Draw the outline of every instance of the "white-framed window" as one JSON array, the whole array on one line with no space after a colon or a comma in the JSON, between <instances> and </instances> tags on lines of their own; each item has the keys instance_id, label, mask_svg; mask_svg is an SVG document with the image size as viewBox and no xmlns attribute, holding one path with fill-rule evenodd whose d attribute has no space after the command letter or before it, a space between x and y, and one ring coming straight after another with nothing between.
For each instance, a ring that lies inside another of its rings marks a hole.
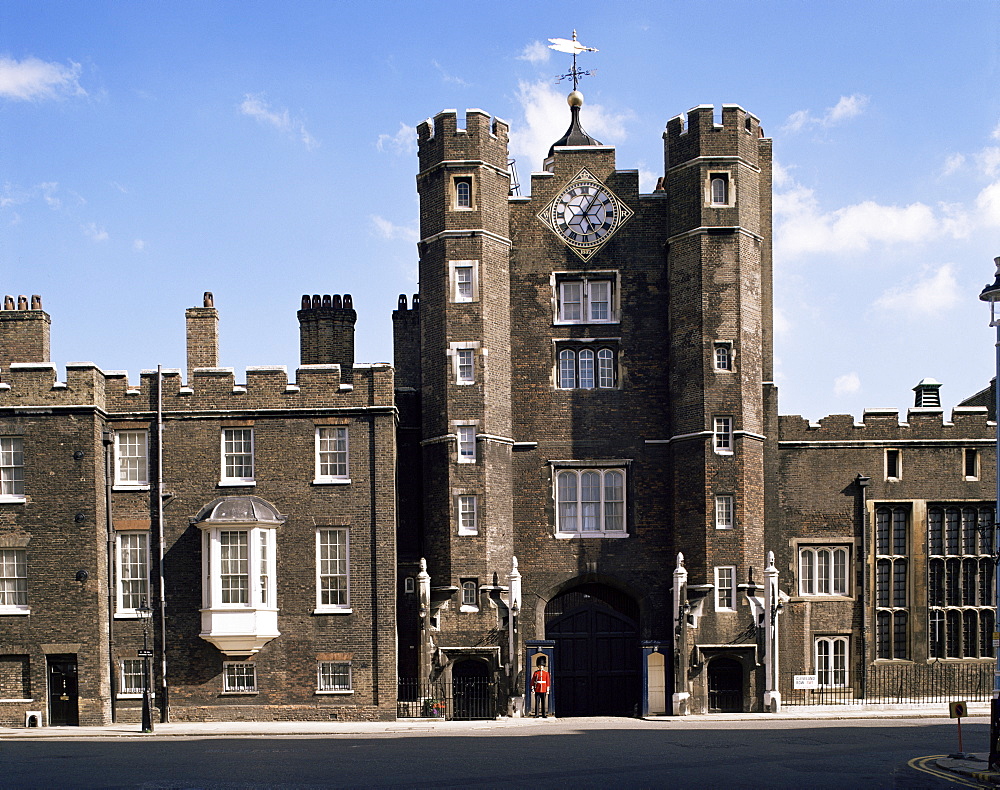
<instances>
[{"instance_id":1,"label":"white-framed window","mask_svg":"<svg viewBox=\"0 0 1000 790\"><path fill-rule=\"evenodd\" d=\"M615 351L608 347L569 348L563 347L558 351L556 381L556 386L560 389L614 389L617 383Z\"/></svg>"},{"instance_id":2,"label":"white-framed window","mask_svg":"<svg viewBox=\"0 0 1000 790\"><path fill-rule=\"evenodd\" d=\"M453 176L454 209L458 210L469 210L473 208L473 180L471 175L465 175L463 176Z\"/></svg>"},{"instance_id":3,"label":"white-framed window","mask_svg":"<svg viewBox=\"0 0 1000 790\"><path fill-rule=\"evenodd\" d=\"M254 473L254 437L252 428L223 428L222 433L222 474L220 484L225 485L251 485L255 484Z\"/></svg>"},{"instance_id":4,"label":"white-framed window","mask_svg":"<svg viewBox=\"0 0 1000 790\"><path fill-rule=\"evenodd\" d=\"M124 698L131 698L140 697L144 690L144 668L142 659L123 659L120 666L120 686L117 697Z\"/></svg>"},{"instance_id":5,"label":"white-framed window","mask_svg":"<svg viewBox=\"0 0 1000 790\"><path fill-rule=\"evenodd\" d=\"M822 687L842 687L848 685L849 677L848 667L849 645L849 636L824 636L815 638L815 650L816 670L818 685Z\"/></svg>"},{"instance_id":6,"label":"white-framed window","mask_svg":"<svg viewBox=\"0 0 1000 790\"><path fill-rule=\"evenodd\" d=\"M149 536L148 532L117 532L116 537L116 615L135 616L138 609L145 603L150 602L149 589L149 559L148 554Z\"/></svg>"},{"instance_id":7,"label":"white-framed window","mask_svg":"<svg viewBox=\"0 0 1000 790\"><path fill-rule=\"evenodd\" d=\"M714 206L724 206L729 205L729 173L713 173L709 175L710 183L710 203Z\"/></svg>"},{"instance_id":8,"label":"white-framed window","mask_svg":"<svg viewBox=\"0 0 1000 790\"><path fill-rule=\"evenodd\" d=\"M581 277L577 276L569 277L556 276L556 323L573 324L604 323L615 323L619 320L617 316L615 286L616 279L610 272Z\"/></svg>"},{"instance_id":9,"label":"white-framed window","mask_svg":"<svg viewBox=\"0 0 1000 790\"><path fill-rule=\"evenodd\" d=\"M717 370L724 370L729 371L733 370L733 348L731 343L725 342L716 342L714 345L714 368Z\"/></svg>"},{"instance_id":10,"label":"white-framed window","mask_svg":"<svg viewBox=\"0 0 1000 790\"><path fill-rule=\"evenodd\" d=\"M0 549L0 614L28 614L27 575L26 569L27 565L26 549L21 548Z\"/></svg>"},{"instance_id":11,"label":"white-framed window","mask_svg":"<svg viewBox=\"0 0 1000 790\"><path fill-rule=\"evenodd\" d=\"M455 351L455 380L457 384L471 384L475 382L474 365L475 350L472 348L457 348Z\"/></svg>"},{"instance_id":12,"label":"white-framed window","mask_svg":"<svg viewBox=\"0 0 1000 790\"><path fill-rule=\"evenodd\" d=\"M478 535L478 503L476 495L460 495L457 497L458 535Z\"/></svg>"},{"instance_id":13,"label":"white-framed window","mask_svg":"<svg viewBox=\"0 0 1000 790\"><path fill-rule=\"evenodd\" d=\"M479 610L478 595L478 579L461 579L461 606L460 611L467 612Z\"/></svg>"},{"instance_id":14,"label":"white-framed window","mask_svg":"<svg viewBox=\"0 0 1000 790\"><path fill-rule=\"evenodd\" d=\"M345 527L323 527L316 530L316 558L317 590L316 613L350 613L350 552L349 529Z\"/></svg>"},{"instance_id":15,"label":"white-framed window","mask_svg":"<svg viewBox=\"0 0 1000 790\"><path fill-rule=\"evenodd\" d=\"M733 454L733 421L732 417L724 416L715 416L713 422L713 443L714 451L719 454Z\"/></svg>"},{"instance_id":16,"label":"white-framed window","mask_svg":"<svg viewBox=\"0 0 1000 790\"><path fill-rule=\"evenodd\" d=\"M451 286L451 298L453 302L460 303L474 302L478 300L478 261L468 260L464 261L453 261L449 262Z\"/></svg>"},{"instance_id":17,"label":"white-framed window","mask_svg":"<svg viewBox=\"0 0 1000 790\"><path fill-rule=\"evenodd\" d=\"M901 479L901 452L897 449L886 449L885 454L885 480L897 480Z\"/></svg>"},{"instance_id":18,"label":"white-framed window","mask_svg":"<svg viewBox=\"0 0 1000 790\"><path fill-rule=\"evenodd\" d=\"M350 483L349 463L348 427L344 426L317 426L315 433L315 448L316 458L315 483Z\"/></svg>"},{"instance_id":19,"label":"white-framed window","mask_svg":"<svg viewBox=\"0 0 1000 790\"><path fill-rule=\"evenodd\" d=\"M555 475L556 527L557 537L591 536L596 537L611 535L622 536L626 535L625 514L625 469L592 469L560 469Z\"/></svg>"},{"instance_id":20,"label":"white-framed window","mask_svg":"<svg viewBox=\"0 0 1000 790\"><path fill-rule=\"evenodd\" d=\"M115 432L115 480L114 484L116 488L148 488L149 484L148 469L148 431L142 430L121 430Z\"/></svg>"},{"instance_id":21,"label":"white-framed window","mask_svg":"<svg viewBox=\"0 0 1000 790\"><path fill-rule=\"evenodd\" d=\"M847 596L849 592L849 549L845 546L799 546L799 594L803 596Z\"/></svg>"},{"instance_id":22,"label":"white-framed window","mask_svg":"<svg viewBox=\"0 0 1000 790\"><path fill-rule=\"evenodd\" d=\"M476 463L476 425L457 425L456 428L458 451L458 463Z\"/></svg>"},{"instance_id":23,"label":"white-framed window","mask_svg":"<svg viewBox=\"0 0 1000 790\"><path fill-rule=\"evenodd\" d=\"M733 529L734 525L734 499L733 495L717 495L715 498L715 525L716 529Z\"/></svg>"},{"instance_id":24,"label":"white-framed window","mask_svg":"<svg viewBox=\"0 0 1000 790\"><path fill-rule=\"evenodd\" d=\"M317 693L342 694L353 693L352 678L352 667L350 661L319 661L317 667Z\"/></svg>"},{"instance_id":25,"label":"white-framed window","mask_svg":"<svg viewBox=\"0 0 1000 790\"><path fill-rule=\"evenodd\" d=\"M735 611L735 576L736 570L735 566L717 566L715 569L716 611Z\"/></svg>"},{"instance_id":26,"label":"white-framed window","mask_svg":"<svg viewBox=\"0 0 1000 790\"><path fill-rule=\"evenodd\" d=\"M965 448L963 455L963 466L965 479L971 481L978 480L980 475L979 450L972 448Z\"/></svg>"},{"instance_id":27,"label":"white-framed window","mask_svg":"<svg viewBox=\"0 0 1000 790\"><path fill-rule=\"evenodd\" d=\"M19 437L0 437L0 501L17 502L24 501L24 470L23 439Z\"/></svg>"},{"instance_id":28,"label":"white-framed window","mask_svg":"<svg viewBox=\"0 0 1000 790\"><path fill-rule=\"evenodd\" d=\"M257 685L256 668L254 662L223 662L223 675L224 679L223 692L231 694L246 694L257 693Z\"/></svg>"},{"instance_id":29,"label":"white-framed window","mask_svg":"<svg viewBox=\"0 0 1000 790\"><path fill-rule=\"evenodd\" d=\"M204 604L206 609L274 608L275 594L275 577L274 530L266 528L227 528L214 527L204 530L204 545L207 581L207 587Z\"/></svg>"}]
</instances>

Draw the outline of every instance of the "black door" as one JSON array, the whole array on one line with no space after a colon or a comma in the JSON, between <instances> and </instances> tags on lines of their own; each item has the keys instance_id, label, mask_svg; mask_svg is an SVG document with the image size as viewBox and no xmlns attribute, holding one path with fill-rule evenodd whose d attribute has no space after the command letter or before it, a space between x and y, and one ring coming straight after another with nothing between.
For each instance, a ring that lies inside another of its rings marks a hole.
<instances>
[{"instance_id":1,"label":"black door","mask_svg":"<svg viewBox=\"0 0 1000 790\"><path fill-rule=\"evenodd\" d=\"M555 641L552 693L556 716L633 715L640 700L640 671L641 655L636 622L598 598L587 595L576 595L578 605L549 621L546 626L546 638Z\"/></svg>"},{"instance_id":2,"label":"black door","mask_svg":"<svg viewBox=\"0 0 1000 790\"><path fill-rule=\"evenodd\" d=\"M730 658L715 658L708 664L709 712L743 712L743 666L737 661Z\"/></svg>"},{"instance_id":3,"label":"black door","mask_svg":"<svg viewBox=\"0 0 1000 790\"><path fill-rule=\"evenodd\" d=\"M48 669L49 723L53 726L75 726L79 725L77 661L75 656L54 656L47 657Z\"/></svg>"},{"instance_id":4,"label":"black door","mask_svg":"<svg viewBox=\"0 0 1000 790\"><path fill-rule=\"evenodd\" d=\"M453 718L466 720L475 719L493 719L492 688L489 676L489 668L485 662L476 660L463 660L455 664L452 669Z\"/></svg>"}]
</instances>

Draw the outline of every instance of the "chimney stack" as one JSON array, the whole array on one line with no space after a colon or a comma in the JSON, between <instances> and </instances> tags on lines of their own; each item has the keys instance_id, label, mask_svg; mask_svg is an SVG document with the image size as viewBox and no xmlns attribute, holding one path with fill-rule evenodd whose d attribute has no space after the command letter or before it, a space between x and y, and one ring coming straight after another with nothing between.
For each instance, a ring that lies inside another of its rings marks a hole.
<instances>
[{"instance_id":1,"label":"chimney stack","mask_svg":"<svg viewBox=\"0 0 1000 790\"><path fill-rule=\"evenodd\" d=\"M212 292L205 292L203 299L203 307L192 307L185 310L186 324L187 356L187 384L191 384L193 380L193 371L197 368L218 368L218 312L214 305L214 300Z\"/></svg>"},{"instance_id":2,"label":"chimney stack","mask_svg":"<svg viewBox=\"0 0 1000 790\"><path fill-rule=\"evenodd\" d=\"M40 295L31 295L30 308L27 296L22 295L17 298L16 307L14 296L4 296L3 308L0 312L0 366L7 369L11 363L50 363L50 317L42 308L42 301Z\"/></svg>"},{"instance_id":3,"label":"chimney stack","mask_svg":"<svg viewBox=\"0 0 1000 790\"><path fill-rule=\"evenodd\" d=\"M342 380L350 382L353 378L354 352L354 335L357 316L350 293L345 295L303 296L298 316L300 324L300 352L301 364L340 364L342 369Z\"/></svg>"}]
</instances>

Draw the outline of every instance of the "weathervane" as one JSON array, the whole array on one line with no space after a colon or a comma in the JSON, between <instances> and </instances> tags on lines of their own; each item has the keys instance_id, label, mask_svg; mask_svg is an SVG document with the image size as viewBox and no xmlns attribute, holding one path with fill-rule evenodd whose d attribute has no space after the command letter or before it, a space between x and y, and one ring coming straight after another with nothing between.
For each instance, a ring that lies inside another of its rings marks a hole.
<instances>
[{"instance_id":1,"label":"weathervane","mask_svg":"<svg viewBox=\"0 0 1000 790\"><path fill-rule=\"evenodd\" d=\"M576 59L578 54L584 52L597 52L597 49L584 46L578 42L576 30L572 32L572 40L560 38L550 38L549 48L559 52L573 54L573 64L570 72L557 76L557 83L572 77L574 91L578 90L578 81L580 77L593 75L597 70L586 70L578 69Z\"/></svg>"}]
</instances>

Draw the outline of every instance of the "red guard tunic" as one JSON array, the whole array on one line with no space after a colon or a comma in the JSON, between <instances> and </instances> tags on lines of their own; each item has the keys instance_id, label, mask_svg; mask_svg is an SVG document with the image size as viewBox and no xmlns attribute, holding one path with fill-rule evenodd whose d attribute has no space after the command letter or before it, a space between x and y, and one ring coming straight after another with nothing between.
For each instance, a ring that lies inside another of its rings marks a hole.
<instances>
[{"instance_id":1,"label":"red guard tunic","mask_svg":"<svg viewBox=\"0 0 1000 790\"><path fill-rule=\"evenodd\" d=\"M550 683L550 676L547 670L539 668L532 674L532 691L537 694L547 693L549 691Z\"/></svg>"}]
</instances>

